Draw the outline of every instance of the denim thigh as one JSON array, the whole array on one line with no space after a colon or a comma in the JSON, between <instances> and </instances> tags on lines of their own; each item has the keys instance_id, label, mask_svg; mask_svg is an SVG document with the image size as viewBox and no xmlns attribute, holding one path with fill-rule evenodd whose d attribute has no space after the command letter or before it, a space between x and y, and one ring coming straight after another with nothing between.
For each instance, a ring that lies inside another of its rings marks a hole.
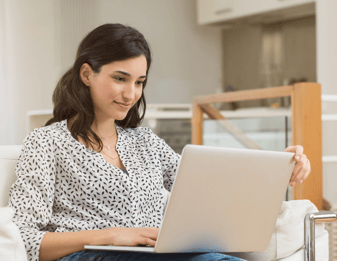
<instances>
[{"instance_id":1,"label":"denim thigh","mask_svg":"<svg viewBox=\"0 0 337 261\"><path fill-rule=\"evenodd\" d=\"M104 251L88 250L84 250L86 251L77 252L70 255L59 260L62 261L126 261L124 260L133 261L169 261L173 260L184 261L237 261L242 260L242 259L218 253L174 253L166 254L146 253L134 252L112 251Z\"/></svg>"}]
</instances>

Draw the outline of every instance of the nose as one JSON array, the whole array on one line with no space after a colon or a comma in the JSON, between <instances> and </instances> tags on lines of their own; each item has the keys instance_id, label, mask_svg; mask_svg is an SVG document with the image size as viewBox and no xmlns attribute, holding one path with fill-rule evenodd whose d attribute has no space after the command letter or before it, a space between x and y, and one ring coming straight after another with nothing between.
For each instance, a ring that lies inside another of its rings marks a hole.
<instances>
[{"instance_id":1,"label":"nose","mask_svg":"<svg viewBox=\"0 0 337 261\"><path fill-rule=\"evenodd\" d=\"M126 84L128 85L124 88L122 95L125 101L130 101L134 100L135 94L135 84L131 83L130 84Z\"/></svg>"}]
</instances>

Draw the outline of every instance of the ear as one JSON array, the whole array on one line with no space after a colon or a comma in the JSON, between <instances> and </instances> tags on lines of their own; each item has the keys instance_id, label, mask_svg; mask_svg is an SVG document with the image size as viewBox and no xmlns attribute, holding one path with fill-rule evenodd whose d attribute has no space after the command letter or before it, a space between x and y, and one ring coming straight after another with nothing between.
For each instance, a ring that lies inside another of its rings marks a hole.
<instances>
[{"instance_id":1,"label":"ear","mask_svg":"<svg viewBox=\"0 0 337 261\"><path fill-rule=\"evenodd\" d=\"M85 63L81 66L80 71L80 76L82 81L85 85L89 87L90 85L90 81L89 76L92 75L92 71L93 72L90 65L86 63Z\"/></svg>"}]
</instances>

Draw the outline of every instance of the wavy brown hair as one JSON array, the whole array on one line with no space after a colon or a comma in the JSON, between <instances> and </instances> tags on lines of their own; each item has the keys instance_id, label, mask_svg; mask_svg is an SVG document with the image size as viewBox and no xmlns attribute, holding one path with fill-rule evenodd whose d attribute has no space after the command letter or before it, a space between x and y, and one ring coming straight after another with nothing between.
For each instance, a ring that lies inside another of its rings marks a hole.
<instances>
[{"instance_id":1,"label":"wavy brown hair","mask_svg":"<svg viewBox=\"0 0 337 261\"><path fill-rule=\"evenodd\" d=\"M143 35L134 28L120 24L104 24L91 31L81 42L78 48L76 59L73 66L65 73L59 81L54 91L52 99L54 104L53 117L47 122L45 126L67 119L68 120L77 115L77 116L71 127L71 134L77 141L80 136L87 145L92 144L96 141L99 146L98 151L103 150L103 144L100 138L92 131L91 127L95 119L94 107L89 88L83 83L80 77L80 67L87 62L95 73L99 73L102 66L115 61L119 61L137 57L144 55L147 61L147 69L146 74L147 76L151 63L151 54L149 46ZM146 108L146 103L143 91L142 93L142 96L132 108L128 112L126 116L123 120L116 120L115 124L123 128L134 128L140 125L144 117ZM147 78L146 78L143 85L143 90L146 86ZM90 137L94 137L94 142Z\"/></svg>"}]
</instances>

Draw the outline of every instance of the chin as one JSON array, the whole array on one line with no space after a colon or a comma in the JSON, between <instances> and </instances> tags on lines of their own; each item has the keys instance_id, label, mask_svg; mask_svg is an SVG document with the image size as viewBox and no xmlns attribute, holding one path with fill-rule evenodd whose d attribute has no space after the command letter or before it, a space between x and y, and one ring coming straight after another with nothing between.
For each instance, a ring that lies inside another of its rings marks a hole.
<instances>
[{"instance_id":1,"label":"chin","mask_svg":"<svg viewBox=\"0 0 337 261\"><path fill-rule=\"evenodd\" d=\"M124 114L121 113L116 114L118 115L112 115L112 119L113 118L116 120L121 121L125 119L127 115L127 113L122 113Z\"/></svg>"}]
</instances>

